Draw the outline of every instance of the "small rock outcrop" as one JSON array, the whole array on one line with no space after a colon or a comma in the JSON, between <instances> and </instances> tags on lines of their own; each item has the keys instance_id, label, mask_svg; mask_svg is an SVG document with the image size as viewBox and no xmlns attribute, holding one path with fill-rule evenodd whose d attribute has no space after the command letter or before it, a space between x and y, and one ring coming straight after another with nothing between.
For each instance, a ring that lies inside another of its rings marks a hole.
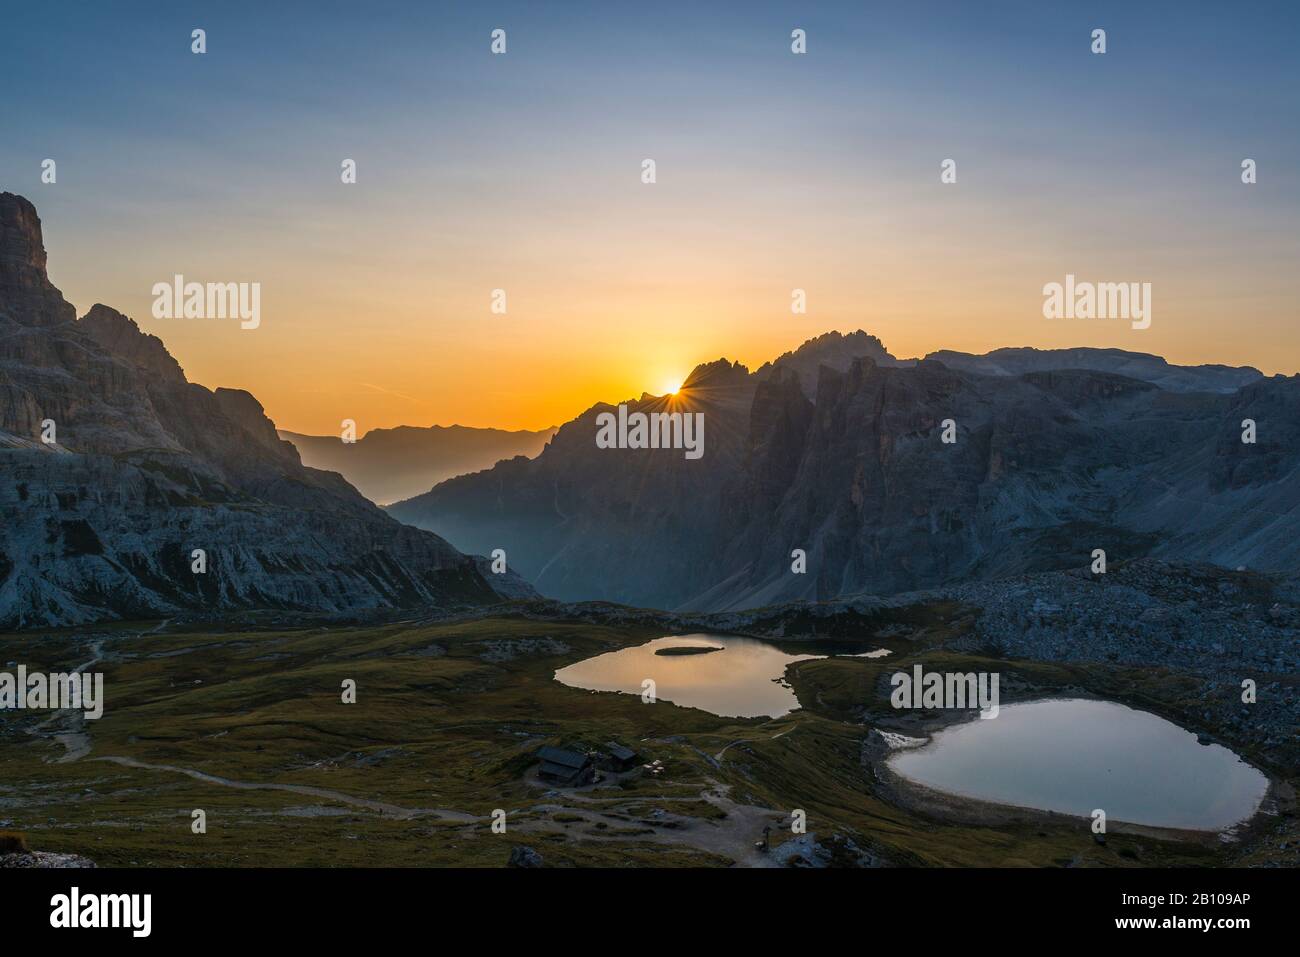
<instances>
[{"instance_id":1,"label":"small rock outcrop","mask_svg":"<svg viewBox=\"0 0 1300 957\"><path fill-rule=\"evenodd\" d=\"M0 854L0 869L16 869L31 868L54 869L97 868L95 862L83 856L73 854L34 851L25 853Z\"/></svg>"},{"instance_id":2,"label":"small rock outcrop","mask_svg":"<svg viewBox=\"0 0 1300 957\"><path fill-rule=\"evenodd\" d=\"M543 858L539 853L530 847L516 844L511 850L507 866L518 868L539 868L543 866Z\"/></svg>"}]
</instances>

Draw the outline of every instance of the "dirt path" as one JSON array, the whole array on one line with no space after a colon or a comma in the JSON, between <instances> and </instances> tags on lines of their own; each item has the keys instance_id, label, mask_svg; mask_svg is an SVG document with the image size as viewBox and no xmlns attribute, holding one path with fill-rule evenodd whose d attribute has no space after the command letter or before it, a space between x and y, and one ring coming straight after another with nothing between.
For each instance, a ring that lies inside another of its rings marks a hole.
<instances>
[{"instance_id":1,"label":"dirt path","mask_svg":"<svg viewBox=\"0 0 1300 957\"><path fill-rule=\"evenodd\" d=\"M83 710L75 711L56 711L50 718L36 726L36 732L50 736L64 747L65 753L54 761L54 763L67 763L78 760L90 753L91 747L90 737L86 729L86 721ZM92 658L74 669L72 673L82 673L102 660L103 638L92 640L91 649ZM50 725L60 729L55 731L45 731Z\"/></svg>"},{"instance_id":2,"label":"dirt path","mask_svg":"<svg viewBox=\"0 0 1300 957\"><path fill-rule=\"evenodd\" d=\"M149 763L122 756L104 756L90 760L109 762L133 768L182 774L203 782L243 790L276 790L335 801L367 809L382 815L406 819L420 817L436 817L440 819L468 823L487 819L447 809L409 808L384 802L358 797L341 792L313 786L241 781L182 767Z\"/></svg>"},{"instance_id":3,"label":"dirt path","mask_svg":"<svg viewBox=\"0 0 1300 957\"><path fill-rule=\"evenodd\" d=\"M779 814L771 809L737 804L728 797L729 786L711 782L711 786L697 797L673 798L665 800L706 802L724 813L720 819L709 819L667 813L634 819L612 807L609 812L568 804L544 803L506 812L508 819L528 811L544 815L536 819L519 821L510 826L511 833L526 834L549 831L558 823L574 841L618 842L633 839L700 850L730 859L742 867L776 867L779 863L753 846L765 826L778 824ZM388 817L405 820L426 817L468 825L487 823L491 817L442 808L410 808L314 786L242 781L177 766L150 763L123 756L106 756L89 759L137 769L182 774L202 782L242 790L274 790L343 803ZM596 798L583 795L569 795L581 804L643 804L647 798ZM639 825L650 832L636 835L619 834ZM603 834L598 830L587 830L600 823L615 833ZM553 816L561 813L576 820L556 821Z\"/></svg>"},{"instance_id":4,"label":"dirt path","mask_svg":"<svg viewBox=\"0 0 1300 957\"><path fill-rule=\"evenodd\" d=\"M86 720L82 711L69 713L60 711L35 727L37 733L48 735L65 748L65 753L52 763L68 763L79 760L89 754L92 748L91 739L86 726ZM101 637L92 640L90 646L91 659L73 669L73 673L83 673L104 660L103 646L106 639ZM161 621L152 628L144 632L140 632L138 636L160 633L169 625L172 619L168 618ZM45 731L50 725L59 728L54 731Z\"/></svg>"},{"instance_id":5,"label":"dirt path","mask_svg":"<svg viewBox=\"0 0 1300 957\"><path fill-rule=\"evenodd\" d=\"M788 728L766 739L755 738L743 739L739 739L732 741L725 746L713 756L714 761L720 761L727 750L739 744L764 740L768 741L775 740L789 733L793 729Z\"/></svg>"}]
</instances>

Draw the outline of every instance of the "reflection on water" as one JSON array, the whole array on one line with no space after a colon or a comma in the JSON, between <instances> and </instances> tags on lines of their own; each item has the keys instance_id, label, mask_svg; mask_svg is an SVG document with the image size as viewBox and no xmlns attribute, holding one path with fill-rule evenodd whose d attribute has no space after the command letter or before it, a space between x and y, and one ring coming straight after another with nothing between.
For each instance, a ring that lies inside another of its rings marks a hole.
<instances>
[{"instance_id":1,"label":"reflection on water","mask_svg":"<svg viewBox=\"0 0 1300 957\"><path fill-rule=\"evenodd\" d=\"M825 656L812 654L790 655L765 642L741 637L694 634L653 640L647 644L593 657L557 671L556 679L569 686L598 691L615 691L641 695L643 680L654 679L657 699L683 706L700 708L721 716L738 717L781 716L799 707L797 698L781 678L788 663ZM723 650L707 654L657 655L658 650L676 647L718 647Z\"/></svg>"},{"instance_id":2,"label":"reflection on water","mask_svg":"<svg viewBox=\"0 0 1300 957\"><path fill-rule=\"evenodd\" d=\"M887 762L903 778L942 791L997 803L1050 810L1087 817L1097 808L1104 809L1107 819L1163 827L1220 831L1253 815L1269 786L1263 774L1220 745L1200 746L1195 735L1159 717L1111 702L1075 699L1004 705L996 719L972 721L941 730L927 746L894 754Z\"/></svg>"}]
</instances>

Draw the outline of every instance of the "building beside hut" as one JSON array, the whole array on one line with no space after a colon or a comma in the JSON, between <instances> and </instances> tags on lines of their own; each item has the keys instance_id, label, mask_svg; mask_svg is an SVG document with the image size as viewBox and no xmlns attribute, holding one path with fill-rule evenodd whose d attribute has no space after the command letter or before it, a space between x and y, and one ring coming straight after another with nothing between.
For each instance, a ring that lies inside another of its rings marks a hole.
<instances>
[{"instance_id":1,"label":"building beside hut","mask_svg":"<svg viewBox=\"0 0 1300 957\"><path fill-rule=\"evenodd\" d=\"M600 765L603 770L619 773L633 769L640 762L640 756L637 752L614 741L605 743L606 752L601 757Z\"/></svg>"},{"instance_id":2,"label":"building beside hut","mask_svg":"<svg viewBox=\"0 0 1300 957\"><path fill-rule=\"evenodd\" d=\"M595 763L590 755L574 750L549 746L544 746L536 752L541 762L538 772L539 779L567 787L579 787L593 783L595 772Z\"/></svg>"}]
</instances>

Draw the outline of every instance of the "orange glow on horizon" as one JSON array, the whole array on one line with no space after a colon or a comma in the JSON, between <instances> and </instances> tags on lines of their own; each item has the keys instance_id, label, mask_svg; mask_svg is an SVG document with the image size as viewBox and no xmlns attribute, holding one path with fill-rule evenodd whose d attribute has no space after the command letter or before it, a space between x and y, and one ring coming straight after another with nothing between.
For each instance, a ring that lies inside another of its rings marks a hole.
<instances>
[{"instance_id":1,"label":"orange glow on horizon","mask_svg":"<svg viewBox=\"0 0 1300 957\"><path fill-rule=\"evenodd\" d=\"M1159 355L1176 364L1254 365L1266 374L1300 369L1300 343L1288 287L1266 261L1244 260L1210 270L1181 248L1153 258L1138 278L1153 281L1156 305L1151 329L1134 332L1126 322L1050 321L1042 316L1043 283L1064 276L1061 252L1039 238L1051 229L1006 213L998 224L946 219L944 256L921 256L909 243L830 232L826 242L793 245L745 211L731 228L750 238L725 246L712 234L682 238L675 227L711 205L680 200L659 211L656 229L644 232L641 218L606 219L597 234L527 234L503 245L495 234L482 240L493 256L461 254L431 275L428 238L401 220L351 223L346 244L318 244L288 253L277 234L249 234L247 244L221 243L219 231L192 236L185 253L207 276L254 277L263 287L261 326L242 331L237 323L154 319L149 291L154 280L174 273L175 251L122 244L83 251L58 247L72 231L46 223L52 279L82 315L97 301L121 310L162 341L194 383L249 390L280 429L335 436L343 419L355 420L359 436L379 427L444 425L533 431L562 425L594 405L675 393L695 366L725 358L754 370L826 332L865 330L899 359L944 349L980 353L1007 346L1116 348ZM1131 278L1131 259L1117 252L1087 248L1065 259L1078 276ZM490 313L490 290L509 285L509 313ZM807 289L808 314L791 313L791 288ZM355 249L383 249L383 256L356 256ZM503 279L498 259L512 263Z\"/></svg>"}]
</instances>

